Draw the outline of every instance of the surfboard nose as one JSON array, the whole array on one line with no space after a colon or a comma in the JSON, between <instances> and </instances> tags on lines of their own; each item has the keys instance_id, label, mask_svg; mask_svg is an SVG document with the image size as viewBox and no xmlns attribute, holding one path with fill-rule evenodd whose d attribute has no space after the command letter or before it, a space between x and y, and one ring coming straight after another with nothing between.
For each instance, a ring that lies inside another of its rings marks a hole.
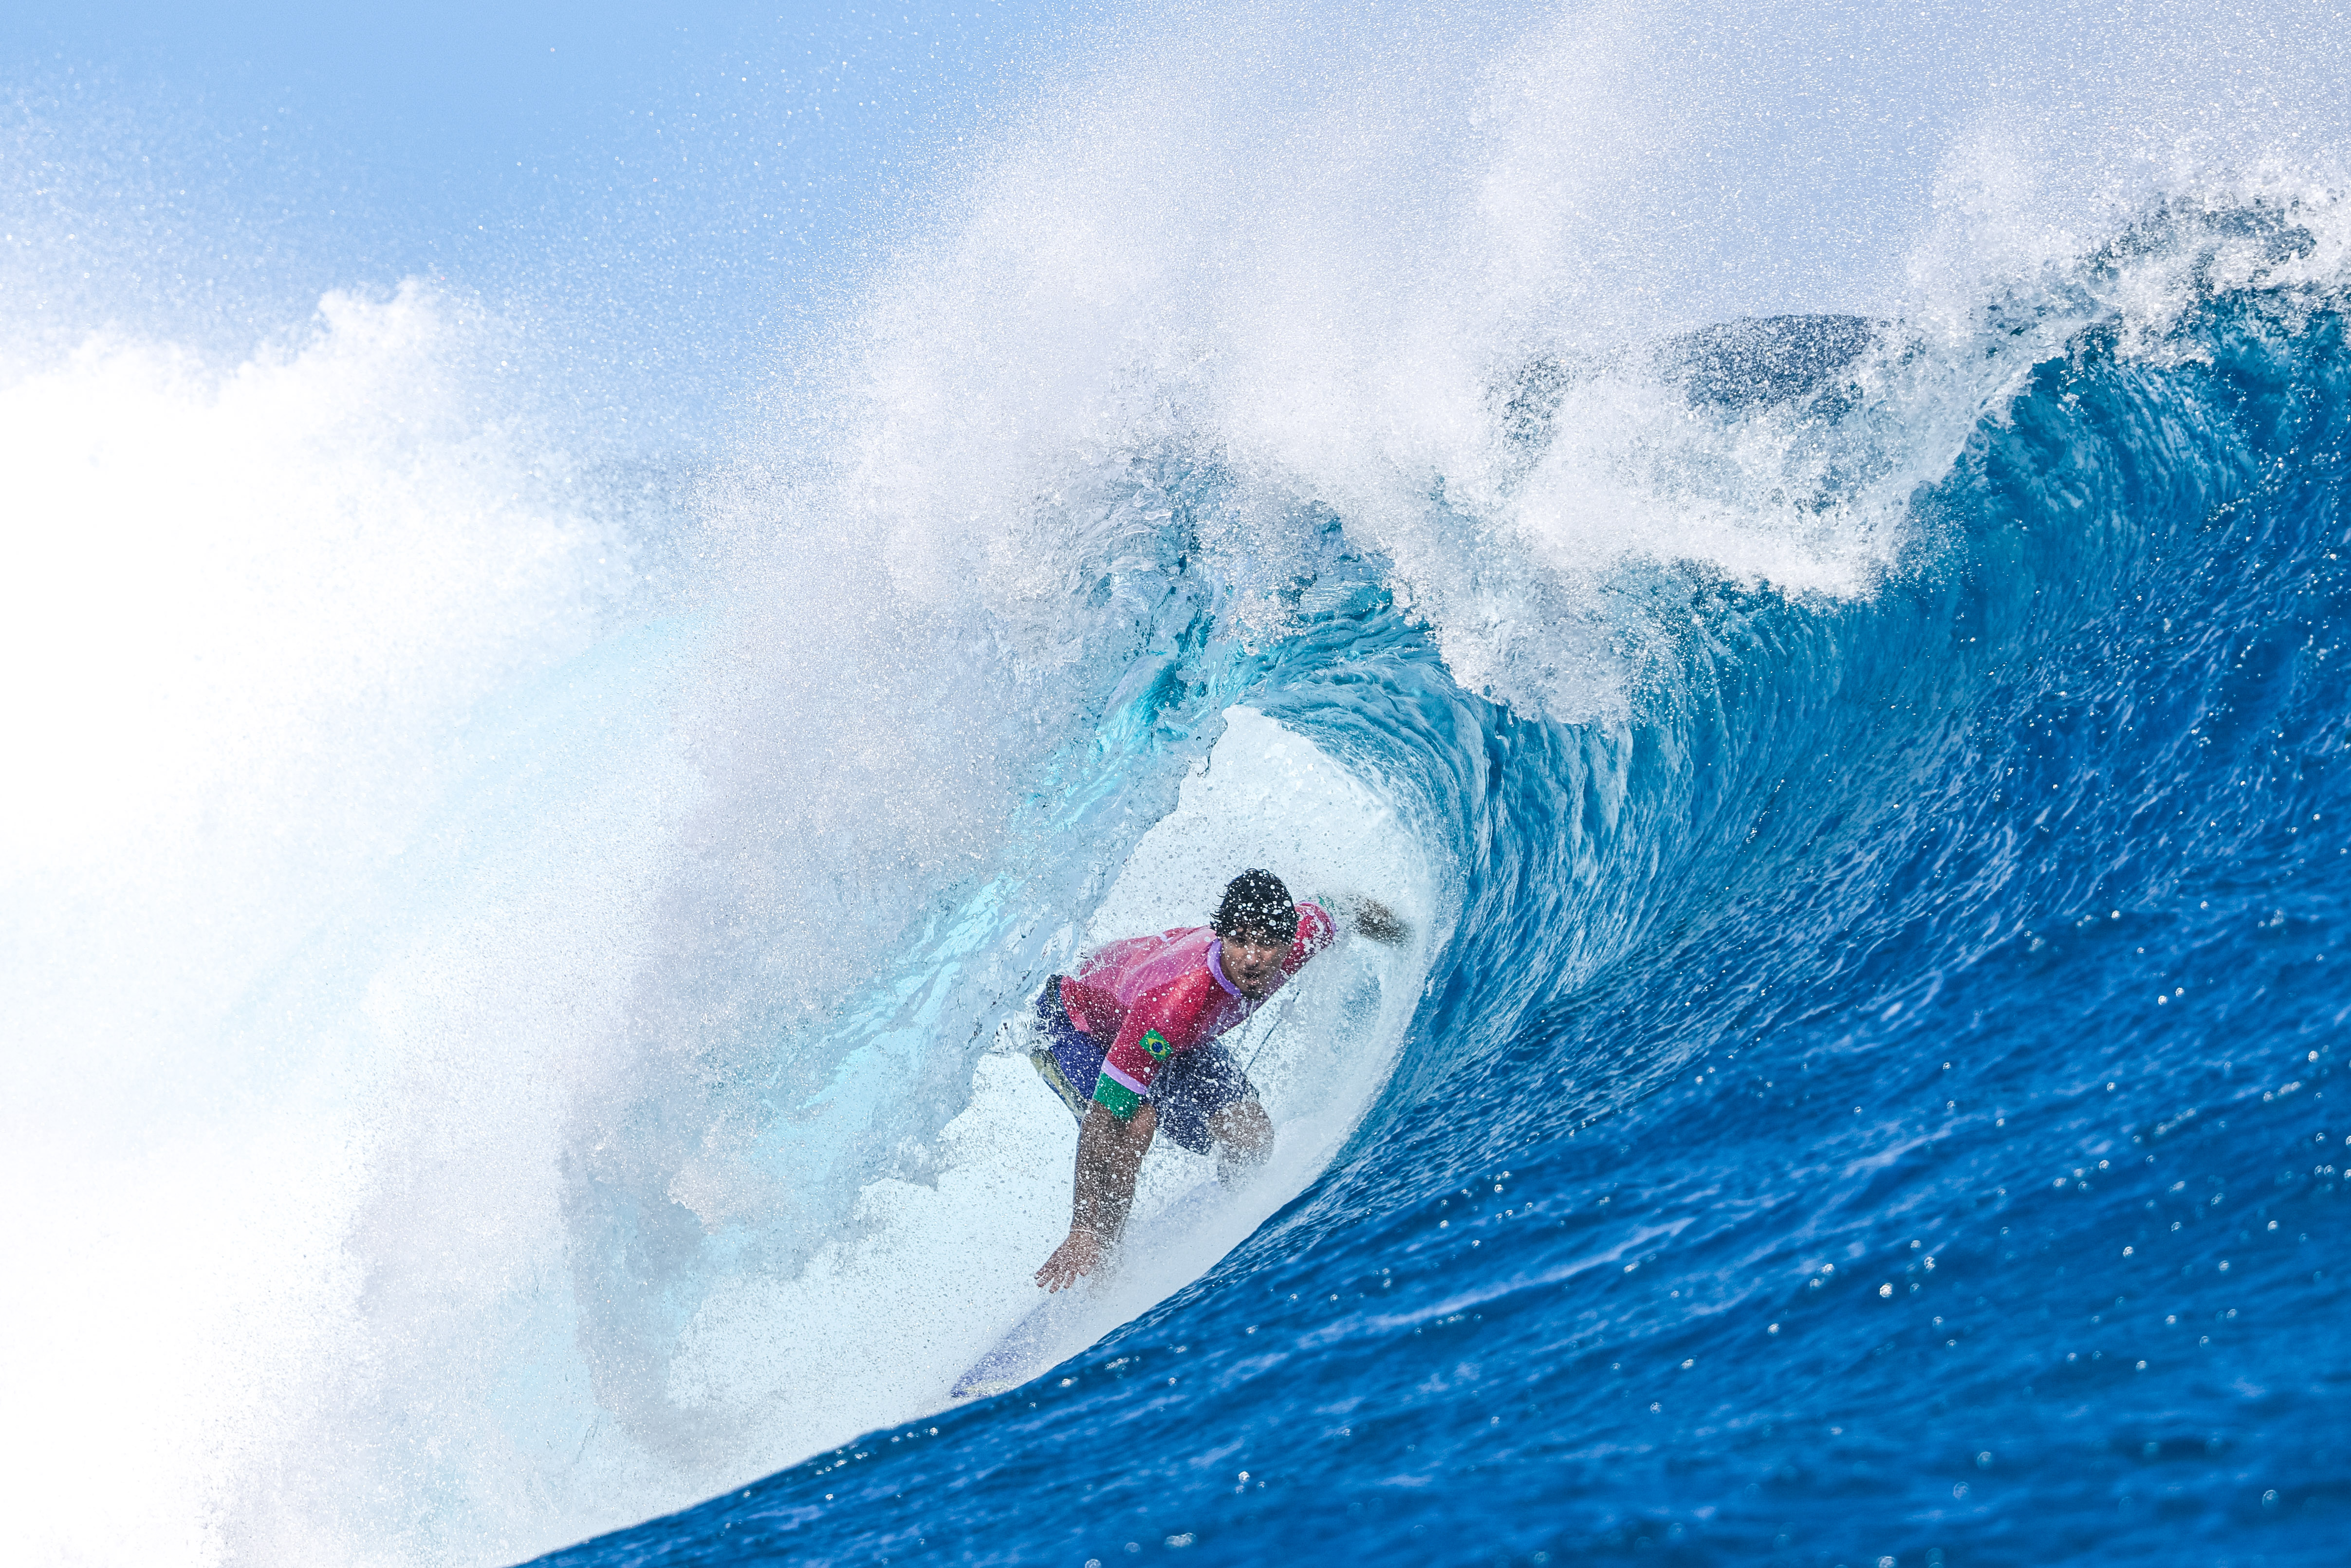
<instances>
[{"instance_id":1,"label":"surfboard nose","mask_svg":"<svg viewBox=\"0 0 2351 1568\"><path fill-rule=\"evenodd\" d=\"M1090 1293L1084 1281L1047 1296L951 1385L950 1397L959 1400L987 1397L1018 1386L1049 1369L1076 1347L1071 1331L1077 1326Z\"/></svg>"}]
</instances>

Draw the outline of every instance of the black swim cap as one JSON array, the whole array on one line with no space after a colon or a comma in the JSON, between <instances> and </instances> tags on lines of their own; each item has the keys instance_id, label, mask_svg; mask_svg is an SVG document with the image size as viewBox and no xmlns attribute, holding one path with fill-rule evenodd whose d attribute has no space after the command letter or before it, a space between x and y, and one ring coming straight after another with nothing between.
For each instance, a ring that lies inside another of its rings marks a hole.
<instances>
[{"instance_id":1,"label":"black swim cap","mask_svg":"<svg viewBox=\"0 0 2351 1568\"><path fill-rule=\"evenodd\" d=\"M1255 937L1261 941L1289 943L1295 936L1298 915L1290 894L1282 881L1269 870L1254 869L1243 872L1228 884L1211 926L1219 937Z\"/></svg>"}]
</instances>

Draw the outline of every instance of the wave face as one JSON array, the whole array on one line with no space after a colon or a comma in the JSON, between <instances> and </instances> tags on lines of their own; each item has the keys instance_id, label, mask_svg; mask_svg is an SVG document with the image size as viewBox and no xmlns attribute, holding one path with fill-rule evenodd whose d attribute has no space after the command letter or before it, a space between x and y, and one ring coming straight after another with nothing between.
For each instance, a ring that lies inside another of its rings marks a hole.
<instances>
[{"instance_id":1,"label":"wave face","mask_svg":"<svg viewBox=\"0 0 2351 1568\"><path fill-rule=\"evenodd\" d=\"M2350 1125L2339 1113L2345 898L2351 892L2344 651L2351 599L2351 371L2341 310L2255 287L2206 289L2149 344L2108 318L2082 324L1970 433L1949 474L1909 501L1921 543L1867 598L1831 602L1681 568L1645 579L1673 630L1621 721L1559 725L1462 691L1429 630L1374 583L1315 610L1249 667L1246 700L1375 784L1442 863L1438 943L1395 1077L1330 1168L1199 1281L1029 1388L878 1431L695 1510L549 1559L561 1564L791 1561L1089 1562L1185 1550L1188 1560L1578 1561L1655 1552L1672 1562L2325 1560L2351 1517L2351 1458L2336 1420ZM1713 416L1795 400L1832 427L1867 402L1855 322L1766 321L1667 350L1691 405ZM2293 252L2314 238L2252 208L2219 218ZM1198 663L1178 660L1161 712L1179 714Z\"/></svg>"},{"instance_id":2,"label":"wave face","mask_svg":"<svg viewBox=\"0 0 2351 1568\"><path fill-rule=\"evenodd\" d=\"M2021 16L1977 28L1771 6L1733 38L1708 8L1495 5L1336 26L1248 3L1106 26L969 140L760 366L756 422L657 461L643 381L545 313L442 283L346 291L230 352L89 307L79 215L14 218L0 398L13 511L7 779L8 1184L26 1289L0 1300L21 1444L0 1501L45 1561L341 1563L1218 1561L1870 1563L2334 1562L2351 1520L2342 1269L2345 817L2344 562L2351 548L2351 232L2340 27L2313 11L2250 38L2190 7ZM1200 1202L1204 1161L1155 1152L1134 1247L1046 1375L968 1406L948 1390L1036 1298L1029 1277L1065 1227L1074 1130L996 1027L1088 944L1206 915L1225 878L1259 863L1306 891L1387 898L1412 940L1322 958L1242 1041L1282 1135L1259 1179Z\"/></svg>"}]
</instances>

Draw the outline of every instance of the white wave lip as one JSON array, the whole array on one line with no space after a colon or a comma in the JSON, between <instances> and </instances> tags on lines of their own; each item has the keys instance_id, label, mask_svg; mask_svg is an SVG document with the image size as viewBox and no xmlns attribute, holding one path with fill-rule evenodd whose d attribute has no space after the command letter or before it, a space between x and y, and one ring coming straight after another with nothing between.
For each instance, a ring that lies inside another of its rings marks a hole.
<instances>
[{"instance_id":1,"label":"white wave lip","mask_svg":"<svg viewBox=\"0 0 2351 1568\"><path fill-rule=\"evenodd\" d=\"M2193 7L2158 4L2129 18L2063 7L1997 12L1938 29L1885 12L1776 6L1734 20L1704 7L1599 5L1556 16L1497 5L1439 24L1401 16L1332 28L1282 8L1241 5L1163 14L1103 34L1043 109L1009 117L872 283L858 323L809 373L838 415L822 425L853 478L844 503L884 540L902 580L936 585L967 575L1009 597L1030 580L1012 567L1060 543L1035 520L1101 510L1106 477L1167 453L1228 476L1235 498L1200 524L1203 543L1236 582L1280 580L1324 515L1344 517L1352 542L1385 557L1399 601L1431 627L1462 685L1562 722L1623 716L1646 670L1638 649L1660 631L1606 601L1625 569L1672 563L1825 599L1869 593L1920 541L1907 508L2034 362L2101 309L2158 320L2197 269L2192 243L2086 306L2098 248L2168 193L2223 205L2266 159L2297 170L2303 217L2322 219L2339 190L2351 52L2316 9L2299 9L2254 38ZM1725 415L1651 374L1646 348L1730 318L1845 311L1899 325L1851 371L1866 415L1845 422L1845 485L1824 485L1818 412L1802 405ZM1533 464L1509 436L1510 403L1536 365L1565 382ZM2019 310L1993 322L1983 307L2004 293ZM2022 342L2012 332L2038 307L2048 318Z\"/></svg>"}]
</instances>

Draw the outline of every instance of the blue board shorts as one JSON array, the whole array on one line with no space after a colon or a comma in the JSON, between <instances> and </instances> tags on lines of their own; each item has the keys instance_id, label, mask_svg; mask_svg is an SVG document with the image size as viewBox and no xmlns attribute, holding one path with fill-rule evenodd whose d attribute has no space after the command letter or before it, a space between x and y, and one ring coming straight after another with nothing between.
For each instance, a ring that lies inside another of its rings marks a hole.
<instances>
[{"instance_id":1,"label":"blue board shorts","mask_svg":"<svg viewBox=\"0 0 2351 1568\"><path fill-rule=\"evenodd\" d=\"M1207 1155L1214 1146L1209 1120L1232 1105L1255 1102L1259 1094L1238 1061L1220 1040L1172 1056L1152 1081L1148 1100L1156 1109L1158 1128L1189 1152ZM1076 1026L1063 1008L1059 975L1050 977L1034 1001L1044 1042L1031 1053L1031 1063L1077 1119L1083 1122L1109 1044Z\"/></svg>"}]
</instances>

